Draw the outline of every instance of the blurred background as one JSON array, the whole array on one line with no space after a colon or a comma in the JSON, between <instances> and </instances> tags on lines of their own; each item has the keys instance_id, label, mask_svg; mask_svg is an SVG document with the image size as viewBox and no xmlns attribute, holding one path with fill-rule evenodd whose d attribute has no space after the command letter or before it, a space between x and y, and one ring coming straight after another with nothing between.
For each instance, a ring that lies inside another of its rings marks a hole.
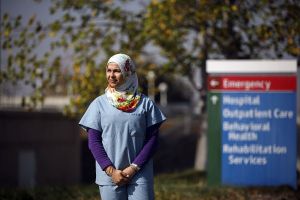
<instances>
[{"instance_id":1,"label":"blurred background","mask_svg":"<svg viewBox=\"0 0 300 200\"><path fill-rule=\"evenodd\" d=\"M168 173L177 174L188 172L185 177L192 177L194 172L205 176L207 157L206 135L207 125L206 100L206 77L205 64L208 59L295 59L300 62L300 0L257 1L251 0L240 1L230 0L220 1L184 0L85 0L0 0L1 25L0 94L0 188L33 188L52 185L70 185L93 184L95 177L94 160L88 149L86 134L81 131L77 124L80 117L93 99L103 93L106 87L105 72L106 61L114 54L121 52L128 54L136 62L139 78L140 90L154 100L168 117L167 122L161 128L159 148L155 157L155 172L157 176ZM300 109L298 104L297 127L300 123ZM300 82L298 77L298 91L297 102L300 102L299 94ZM299 191L292 191L291 195L298 195Z\"/></svg>"}]
</instances>

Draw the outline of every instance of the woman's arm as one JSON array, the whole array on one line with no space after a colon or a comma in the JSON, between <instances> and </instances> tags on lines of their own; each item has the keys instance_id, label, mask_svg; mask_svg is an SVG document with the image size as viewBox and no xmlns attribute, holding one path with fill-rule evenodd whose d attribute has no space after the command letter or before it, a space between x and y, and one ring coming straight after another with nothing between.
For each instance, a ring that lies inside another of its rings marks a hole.
<instances>
[{"instance_id":1,"label":"woman's arm","mask_svg":"<svg viewBox=\"0 0 300 200\"><path fill-rule=\"evenodd\" d=\"M93 129L89 129L88 132L88 146L91 152L95 159L103 170L105 170L108 166L112 166L113 165L108 156L103 146L101 132Z\"/></svg>"},{"instance_id":2,"label":"woman's arm","mask_svg":"<svg viewBox=\"0 0 300 200\"><path fill-rule=\"evenodd\" d=\"M127 174L125 174L120 170L115 169L105 150L103 146L101 134L101 132L93 129L89 129L88 132L88 144L89 148L95 159L103 170L105 171L107 175L111 176L112 179L115 184L119 186L126 184L128 180Z\"/></svg>"},{"instance_id":3,"label":"woman's arm","mask_svg":"<svg viewBox=\"0 0 300 200\"><path fill-rule=\"evenodd\" d=\"M159 128L160 124L158 124L147 128L146 132L146 136L143 148L142 149L134 160L132 164L123 170L124 173L130 178L132 178L140 168L144 166L144 165L153 155L158 145L158 140Z\"/></svg>"},{"instance_id":4,"label":"woman's arm","mask_svg":"<svg viewBox=\"0 0 300 200\"><path fill-rule=\"evenodd\" d=\"M146 136L143 148L142 149L134 160L133 163L137 165L140 168L153 156L158 145L158 141L159 129L160 124L156 124L147 128L146 132Z\"/></svg>"}]
</instances>

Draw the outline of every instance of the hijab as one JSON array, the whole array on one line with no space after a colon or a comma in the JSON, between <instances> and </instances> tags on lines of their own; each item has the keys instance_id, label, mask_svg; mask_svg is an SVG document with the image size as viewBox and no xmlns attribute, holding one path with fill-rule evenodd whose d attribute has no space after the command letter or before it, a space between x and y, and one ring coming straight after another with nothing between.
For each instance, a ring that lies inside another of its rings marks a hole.
<instances>
[{"instance_id":1,"label":"hijab","mask_svg":"<svg viewBox=\"0 0 300 200\"><path fill-rule=\"evenodd\" d=\"M105 93L110 103L111 104L118 109L125 112L130 112L134 110L138 104L141 97L140 93L138 91L138 79L135 66L132 60L128 55L119 53L121 54L118 54L114 55L108 60L107 65L110 63L114 63L118 64L125 82L121 85L115 88L111 88L108 86L105 91Z\"/></svg>"}]
</instances>

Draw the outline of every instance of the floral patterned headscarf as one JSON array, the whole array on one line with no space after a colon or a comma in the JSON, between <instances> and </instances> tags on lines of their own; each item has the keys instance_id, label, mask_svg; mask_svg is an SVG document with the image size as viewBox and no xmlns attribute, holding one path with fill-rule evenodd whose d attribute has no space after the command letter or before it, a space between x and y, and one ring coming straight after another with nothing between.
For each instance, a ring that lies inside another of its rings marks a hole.
<instances>
[{"instance_id":1,"label":"floral patterned headscarf","mask_svg":"<svg viewBox=\"0 0 300 200\"><path fill-rule=\"evenodd\" d=\"M125 112L129 112L133 111L136 107L139 101L141 96L138 92L138 79L134 63L133 62L129 56L125 54L116 54L109 59L107 64L111 63L115 63L118 64L125 82L121 85L114 89L115 88L110 88L109 86L106 88L105 93L110 103L116 108Z\"/></svg>"}]
</instances>

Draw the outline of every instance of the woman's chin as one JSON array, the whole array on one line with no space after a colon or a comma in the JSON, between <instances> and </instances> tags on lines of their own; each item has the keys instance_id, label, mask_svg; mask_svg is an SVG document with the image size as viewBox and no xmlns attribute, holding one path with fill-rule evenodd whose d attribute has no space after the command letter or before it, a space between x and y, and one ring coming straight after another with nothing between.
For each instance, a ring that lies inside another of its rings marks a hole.
<instances>
[{"instance_id":1,"label":"woman's chin","mask_svg":"<svg viewBox=\"0 0 300 200\"><path fill-rule=\"evenodd\" d=\"M116 88L117 86L117 84L111 83L109 85L110 88Z\"/></svg>"}]
</instances>

